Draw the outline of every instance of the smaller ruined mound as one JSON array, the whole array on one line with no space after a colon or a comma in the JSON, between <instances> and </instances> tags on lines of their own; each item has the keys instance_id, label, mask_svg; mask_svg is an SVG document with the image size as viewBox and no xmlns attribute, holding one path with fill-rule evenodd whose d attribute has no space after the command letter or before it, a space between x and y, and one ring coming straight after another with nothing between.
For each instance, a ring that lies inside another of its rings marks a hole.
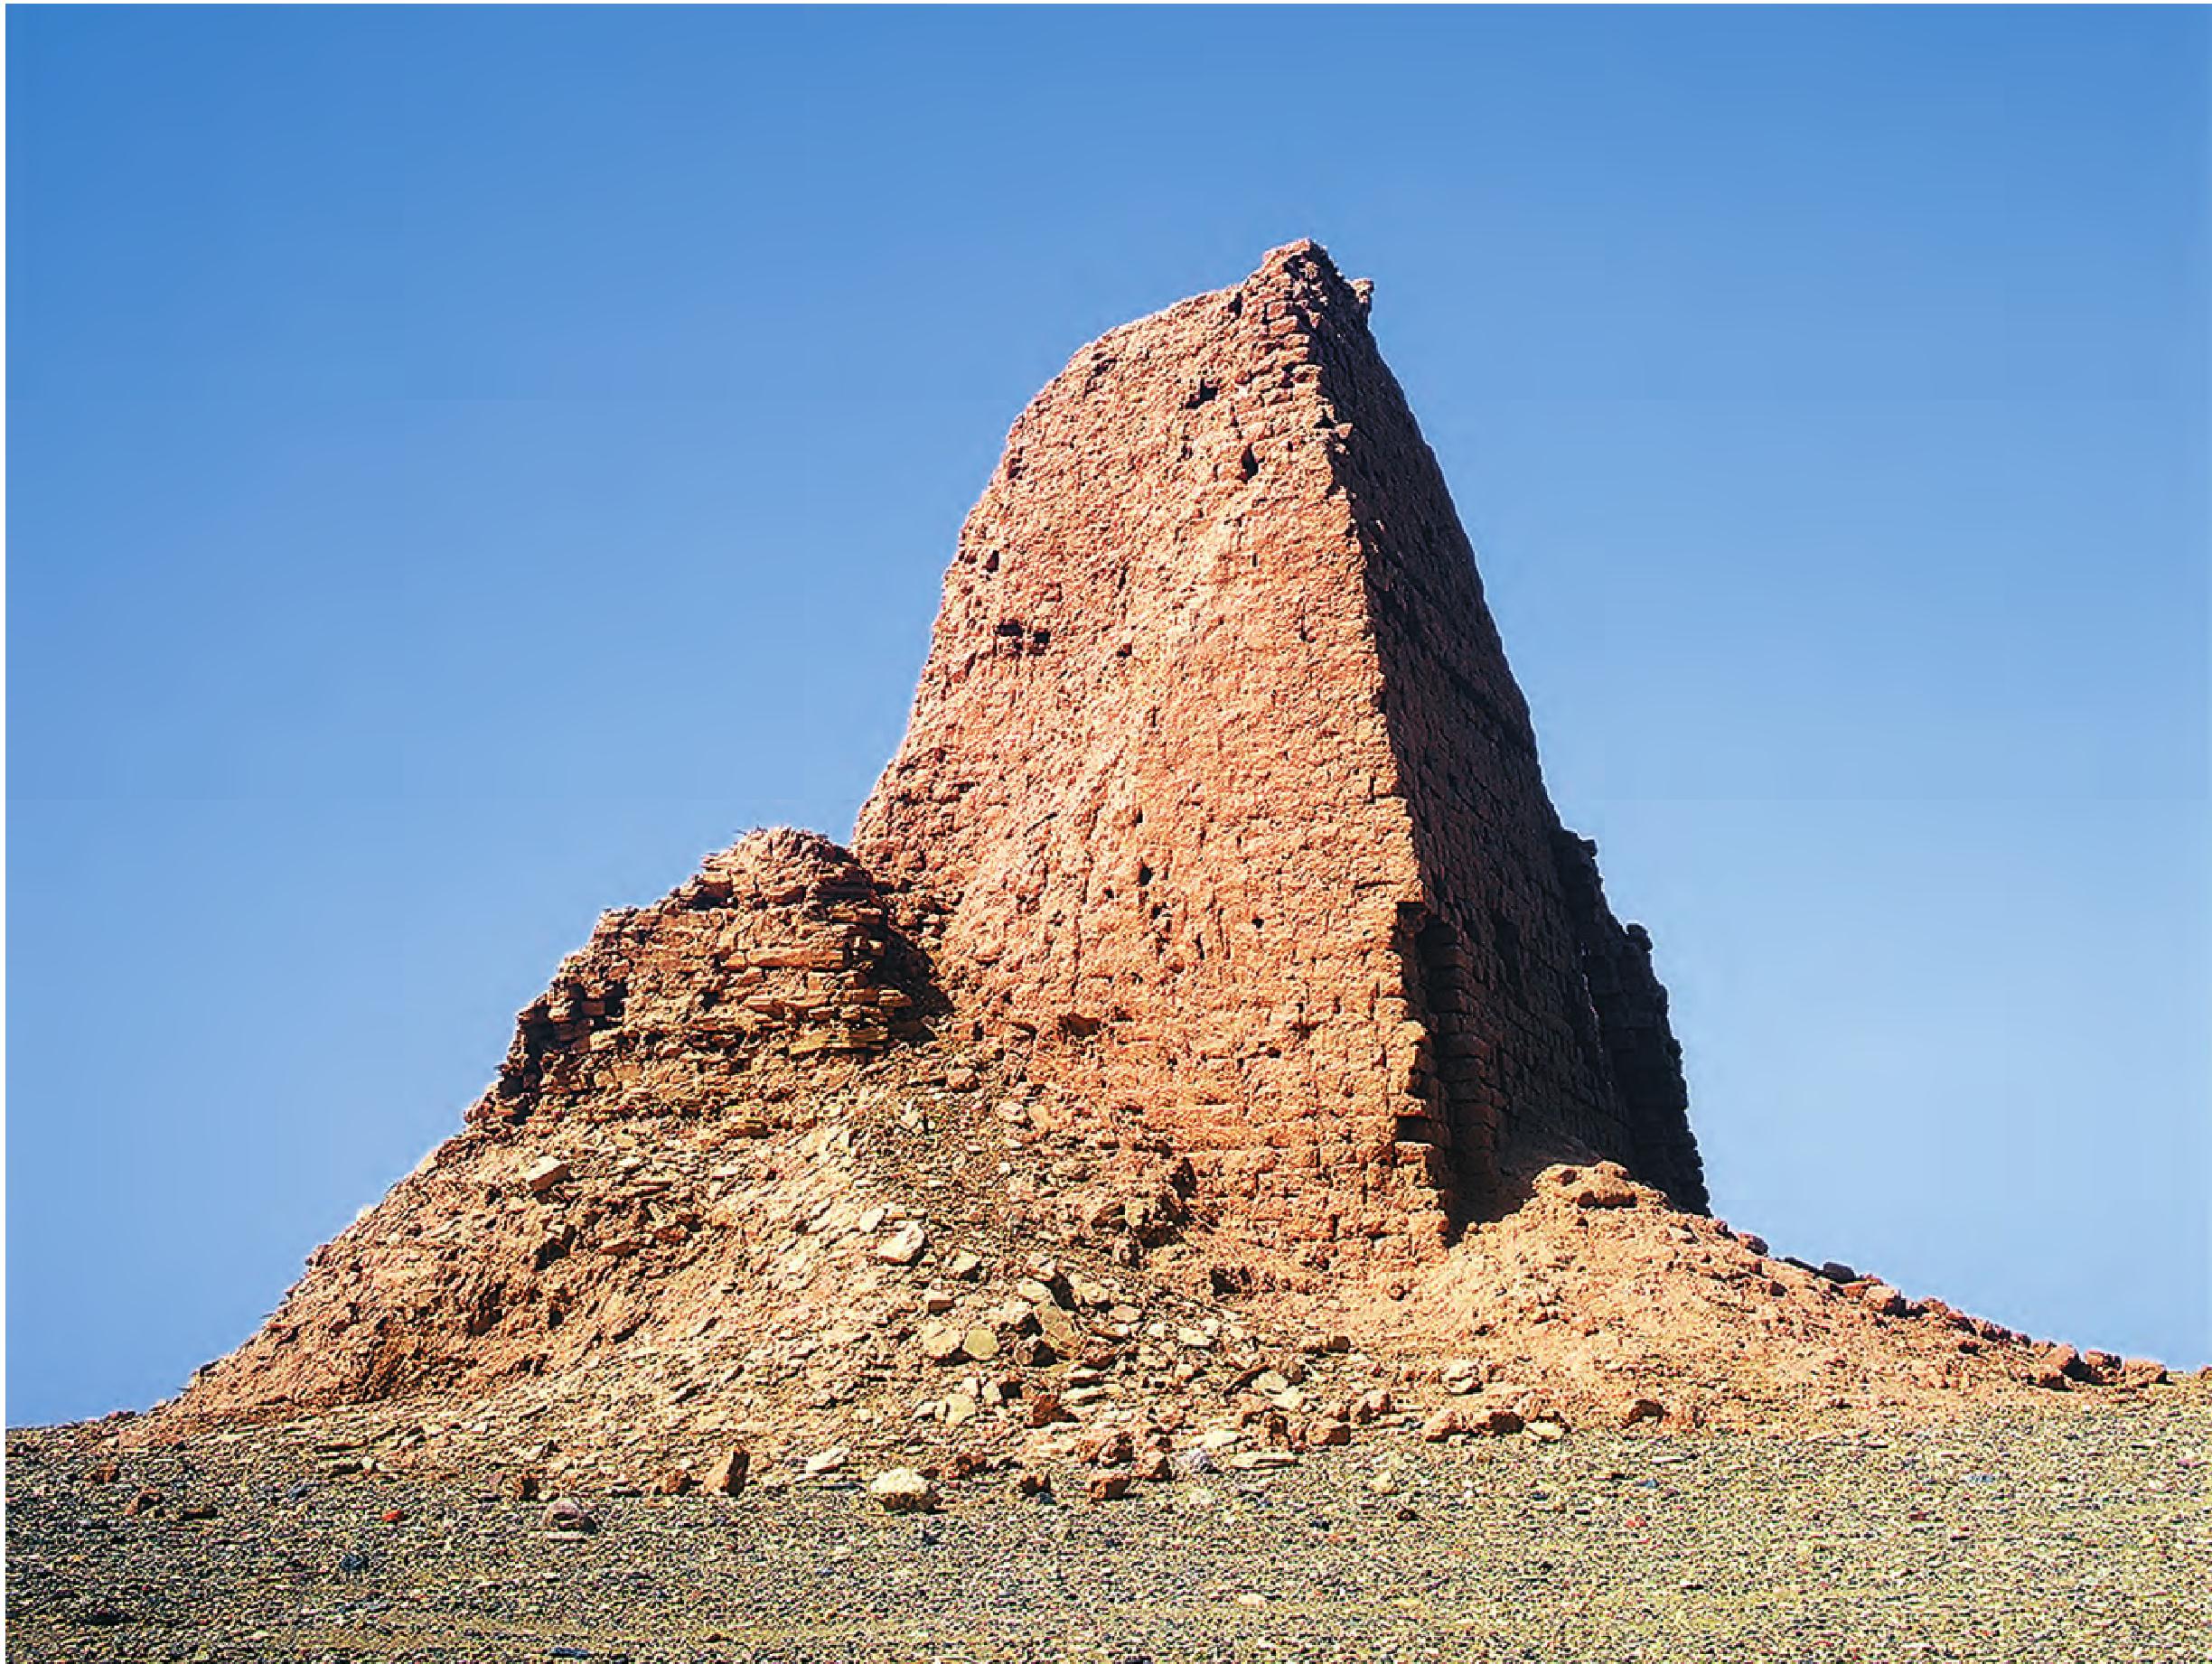
<instances>
[{"instance_id":1,"label":"smaller ruined mound","mask_svg":"<svg viewBox=\"0 0 2212 1664\"><path fill-rule=\"evenodd\" d=\"M379 1204L310 1257L306 1273L258 1335L199 1377L189 1400L202 1414L376 1399L572 1367L651 1304L640 1289L679 1267L727 1251L730 1237L708 1224L720 1192L700 1157L727 1140L764 1137L812 1117L800 1092L835 1091L923 1037L923 1015L939 1004L921 959L888 929L876 887L846 851L813 834L781 829L750 834L655 905L605 914L586 947L564 960L548 992L523 1010L498 1080L469 1113L464 1131L438 1146Z\"/></svg>"},{"instance_id":2,"label":"smaller ruined mound","mask_svg":"<svg viewBox=\"0 0 2212 1664\"><path fill-rule=\"evenodd\" d=\"M845 850L813 834L782 828L753 834L708 861L698 874L652 908L618 910L604 915L586 947L564 960L546 994L523 1010L497 1082L470 1114L472 1124L521 1124L538 1117L714 1114L759 1070L817 1056L866 1058L920 1034L921 1008L934 1003L921 958L889 932L883 902L870 878Z\"/></svg>"},{"instance_id":3,"label":"smaller ruined mound","mask_svg":"<svg viewBox=\"0 0 2212 1664\"><path fill-rule=\"evenodd\" d=\"M1512 1213L1469 1231L1447 1261L1423 1273L1383 1320L1406 1351L1458 1356L1462 1388L1509 1403L1528 1390L1600 1425L1655 1404L1670 1426L1780 1425L1840 1412L1946 1413L2003 1399L2039 1400L2067 1387L2142 1387L2164 1379L2159 1365L2052 1347L1932 1299L1914 1300L1881 1280L1833 1263L1822 1267L1772 1255L1764 1241L1710 1217L1683 1213L1610 1162L1551 1167L1534 1178L1528 1199Z\"/></svg>"}]
</instances>

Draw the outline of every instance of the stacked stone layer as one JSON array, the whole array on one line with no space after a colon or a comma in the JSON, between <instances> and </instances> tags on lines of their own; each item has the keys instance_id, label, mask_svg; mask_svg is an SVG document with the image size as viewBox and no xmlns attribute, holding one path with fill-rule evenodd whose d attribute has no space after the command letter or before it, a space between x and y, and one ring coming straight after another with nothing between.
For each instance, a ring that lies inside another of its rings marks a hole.
<instances>
[{"instance_id":1,"label":"stacked stone layer","mask_svg":"<svg viewBox=\"0 0 2212 1664\"><path fill-rule=\"evenodd\" d=\"M621 909L604 915L586 947L563 963L547 994L524 1009L497 1082L471 1113L471 1121L511 1123L575 1112L595 1116L716 1113L746 1087L756 1066L817 1056L876 1056L896 1041L919 1037L932 996L920 957L888 931L886 911L874 883L847 852L813 834L781 829L755 835L708 860L700 873L652 909Z\"/></svg>"}]
</instances>

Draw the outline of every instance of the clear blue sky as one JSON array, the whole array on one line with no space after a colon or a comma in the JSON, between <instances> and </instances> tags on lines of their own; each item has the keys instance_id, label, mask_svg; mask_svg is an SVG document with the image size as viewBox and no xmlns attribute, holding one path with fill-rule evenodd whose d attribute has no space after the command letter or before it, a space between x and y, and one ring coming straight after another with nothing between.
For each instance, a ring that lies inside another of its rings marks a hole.
<instances>
[{"instance_id":1,"label":"clear blue sky","mask_svg":"<svg viewBox=\"0 0 2212 1664\"><path fill-rule=\"evenodd\" d=\"M1026 397L1100 330L1245 273L1264 248L1310 233L1378 285L1374 323L1456 490L1569 823L1598 837L1617 906L1651 924L1674 1001L1718 1211L1791 1253L1847 1259L2034 1332L2194 1363L2207 1359L2212 955L2207 947L2207 15L2200 10L898 12L13 8L9 10L7 1420L19 1425L150 1402L248 1332L323 1240L453 1129L503 1052L512 1017L605 906L651 899L743 827L787 820L842 835L899 734L955 530Z\"/></svg>"}]
</instances>

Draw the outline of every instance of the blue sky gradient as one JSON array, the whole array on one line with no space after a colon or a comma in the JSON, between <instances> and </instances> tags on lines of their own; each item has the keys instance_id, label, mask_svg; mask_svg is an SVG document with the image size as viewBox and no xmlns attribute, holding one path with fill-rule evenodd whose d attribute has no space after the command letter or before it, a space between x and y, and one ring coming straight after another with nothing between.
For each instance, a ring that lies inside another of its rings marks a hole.
<instances>
[{"instance_id":1,"label":"blue sky gradient","mask_svg":"<svg viewBox=\"0 0 2212 1664\"><path fill-rule=\"evenodd\" d=\"M651 899L745 827L787 820L842 835L898 737L956 529L1025 399L1101 330L1244 274L1265 248L1311 234L1378 285L1373 323L1457 495L1567 821L1598 838L1615 904L1654 930L1719 1212L1795 1254L1846 1259L2035 1332L2195 1364L2211 1356L2212 990L2207 248L2212 22L2201 9L912 12L601 8L11 8L8 14L8 1422L41 1422L151 1402L248 1332L323 1241L457 1126L530 998L603 907Z\"/></svg>"}]
</instances>

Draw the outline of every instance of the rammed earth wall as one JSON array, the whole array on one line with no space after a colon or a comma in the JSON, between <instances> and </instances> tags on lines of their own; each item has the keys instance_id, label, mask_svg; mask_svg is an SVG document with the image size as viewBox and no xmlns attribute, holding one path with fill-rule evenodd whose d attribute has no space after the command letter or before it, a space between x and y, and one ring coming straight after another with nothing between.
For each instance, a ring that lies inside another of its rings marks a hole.
<instances>
[{"instance_id":1,"label":"rammed earth wall","mask_svg":"<svg viewBox=\"0 0 2212 1664\"><path fill-rule=\"evenodd\" d=\"M1310 242L1273 252L1248 281L1111 332L1083 351L1023 414L961 538L906 739L861 816L854 848L935 960L962 1014L1030 1050L1031 1072L1099 1098L1190 1155L1220 1216L1272 1239L1420 1254L1506 1194L1516 1174L1550 1155L1593 1153L1626 1161L1694 1208L1704 1204L1663 995L1544 794L1531 728L1440 472L1366 326L1366 297Z\"/></svg>"}]
</instances>

